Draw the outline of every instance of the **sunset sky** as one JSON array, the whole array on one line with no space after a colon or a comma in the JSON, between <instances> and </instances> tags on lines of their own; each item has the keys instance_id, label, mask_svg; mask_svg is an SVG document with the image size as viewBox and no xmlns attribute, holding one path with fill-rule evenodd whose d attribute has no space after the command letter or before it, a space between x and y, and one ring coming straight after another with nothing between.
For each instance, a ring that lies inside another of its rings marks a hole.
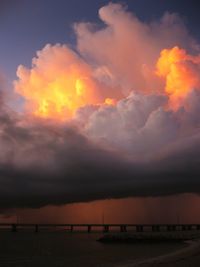
<instances>
[{"instance_id":1,"label":"sunset sky","mask_svg":"<svg viewBox=\"0 0 200 267\"><path fill-rule=\"evenodd\" d=\"M100 222L104 213L109 222L113 221L162 222L161 217L172 222L182 220L189 222L196 220L200 222L198 212L200 185L200 117L200 58L199 9L200 5L198 1L164 0L138 0L122 2L95 1L89 0L84 1L22 0L4 1L0 2L0 102L0 210L2 220L14 220L17 213L23 221L55 221L86 222Z\"/></svg>"}]
</instances>

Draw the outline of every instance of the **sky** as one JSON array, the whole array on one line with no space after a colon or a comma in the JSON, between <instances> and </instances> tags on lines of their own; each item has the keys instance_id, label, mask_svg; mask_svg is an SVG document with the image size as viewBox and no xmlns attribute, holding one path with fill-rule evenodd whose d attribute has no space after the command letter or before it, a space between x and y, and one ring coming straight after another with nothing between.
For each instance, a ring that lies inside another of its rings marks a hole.
<instances>
[{"instance_id":1,"label":"sky","mask_svg":"<svg viewBox=\"0 0 200 267\"><path fill-rule=\"evenodd\" d=\"M4 71L8 78L13 79L15 78L16 69L19 64L24 64L29 66L32 58L37 50L41 49L46 44L65 43L74 44L75 38L72 28L73 23L83 21L87 21L101 23L98 17L98 9L110 1L99 0L95 1L89 0L85 0L83 5L80 0L60 0L56 1L52 0L8 0L10 1L2 0L0 4L0 35L1 33L0 56L1 60L0 67ZM198 0L154 0L150 2L147 0L129 0L121 2L126 3L131 11L144 21L160 18L166 11L180 14L185 21L189 29L196 37L200 38L198 26L200 22L198 10L200 5Z\"/></svg>"},{"instance_id":2,"label":"sky","mask_svg":"<svg viewBox=\"0 0 200 267\"><path fill-rule=\"evenodd\" d=\"M173 220L177 220L177 213L185 207L187 213L190 203L199 203L199 158L200 134L199 130L200 82L200 64L199 5L198 1L160 0L149 1L141 0L119 2L97 1L85 0L84 4L79 1L16 0L16 1L0 1L0 102L0 211L13 220L12 213L19 209L20 216L27 220L31 218L30 210L35 209L40 215L40 208L47 214L66 211L69 216L73 208L78 211L74 218L85 220L81 213L82 205L94 215L91 220L96 221L101 220L101 213L107 208L110 215L113 206L113 214L117 206L130 205L136 218L145 221L149 217L153 221L154 209L147 217L148 203L161 213L161 206L177 202L181 203L171 211ZM110 216L109 221L122 219L115 213L114 217ZM100 210L100 215L95 213L95 206ZM132 220L134 216L130 217L124 215L128 220Z\"/></svg>"}]
</instances>

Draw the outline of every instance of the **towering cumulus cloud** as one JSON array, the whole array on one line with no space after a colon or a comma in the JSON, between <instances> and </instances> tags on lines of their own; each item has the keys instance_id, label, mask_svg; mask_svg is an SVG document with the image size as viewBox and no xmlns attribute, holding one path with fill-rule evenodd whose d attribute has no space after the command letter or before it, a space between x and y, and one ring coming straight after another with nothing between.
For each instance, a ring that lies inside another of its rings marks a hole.
<instances>
[{"instance_id":1,"label":"towering cumulus cloud","mask_svg":"<svg viewBox=\"0 0 200 267\"><path fill-rule=\"evenodd\" d=\"M161 53L161 55L157 63L157 68L158 72L157 73L160 77L164 77L166 81L165 91L169 94L172 107L177 108L183 104L183 100L188 96L189 92L193 89L200 89L200 79L199 75L200 67L200 55L196 56L188 55L185 50L181 49L177 47L170 49L164 49Z\"/></svg>"},{"instance_id":2,"label":"towering cumulus cloud","mask_svg":"<svg viewBox=\"0 0 200 267\"><path fill-rule=\"evenodd\" d=\"M91 23L75 23L74 28L77 38L77 45L73 50L67 45L46 45L34 58L30 69L20 65L17 70L18 79L14 83L14 90L25 99L24 113L20 115L8 109L5 104L1 104L0 129L0 142L1 146L0 159L0 202L3 207L24 206L38 206L116 197L162 195L186 192L199 192L199 158L200 134L199 130L200 122L199 114L200 108L200 64L199 45L190 35L178 15L166 13L159 21L153 21L149 24L142 22L122 5L110 3L99 10L99 16L105 26L100 27Z\"/></svg>"}]
</instances>

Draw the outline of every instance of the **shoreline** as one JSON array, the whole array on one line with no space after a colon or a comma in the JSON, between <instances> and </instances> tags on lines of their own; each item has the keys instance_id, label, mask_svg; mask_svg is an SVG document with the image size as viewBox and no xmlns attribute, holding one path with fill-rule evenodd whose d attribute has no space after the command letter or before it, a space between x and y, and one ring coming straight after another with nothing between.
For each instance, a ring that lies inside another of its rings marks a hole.
<instances>
[{"instance_id":1,"label":"shoreline","mask_svg":"<svg viewBox=\"0 0 200 267\"><path fill-rule=\"evenodd\" d=\"M132 262L121 264L115 265L115 267L153 267L157 266L168 267L186 267L191 266L196 267L194 266L199 266L200 262L200 239L196 240L192 240L186 241L183 242L188 245L187 246L183 248L178 249L172 252L158 256L155 257L142 260L137 260Z\"/></svg>"}]
</instances>

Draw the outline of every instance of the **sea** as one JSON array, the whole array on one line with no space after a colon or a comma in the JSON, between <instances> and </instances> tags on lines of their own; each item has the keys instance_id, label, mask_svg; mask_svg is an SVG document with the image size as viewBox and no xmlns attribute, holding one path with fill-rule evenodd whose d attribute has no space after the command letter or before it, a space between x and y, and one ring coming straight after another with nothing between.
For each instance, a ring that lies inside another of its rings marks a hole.
<instances>
[{"instance_id":1,"label":"sea","mask_svg":"<svg viewBox=\"0 0 200 267\"><path fill-rule=\"evenodd\" d=\"M64 231L45 231L37 233L30 231L24 231L13 233L9 231L0 231L0 267L71 267L102 267L125 266L128 264L140 261L169 253L177 250L183 246L183 244L166 243L154 244L128 244L116 243L106 244L97 242L97 239L101 237L103 233L94 233L76 232L72 233Z\"/></svg>"}]
</instances>

